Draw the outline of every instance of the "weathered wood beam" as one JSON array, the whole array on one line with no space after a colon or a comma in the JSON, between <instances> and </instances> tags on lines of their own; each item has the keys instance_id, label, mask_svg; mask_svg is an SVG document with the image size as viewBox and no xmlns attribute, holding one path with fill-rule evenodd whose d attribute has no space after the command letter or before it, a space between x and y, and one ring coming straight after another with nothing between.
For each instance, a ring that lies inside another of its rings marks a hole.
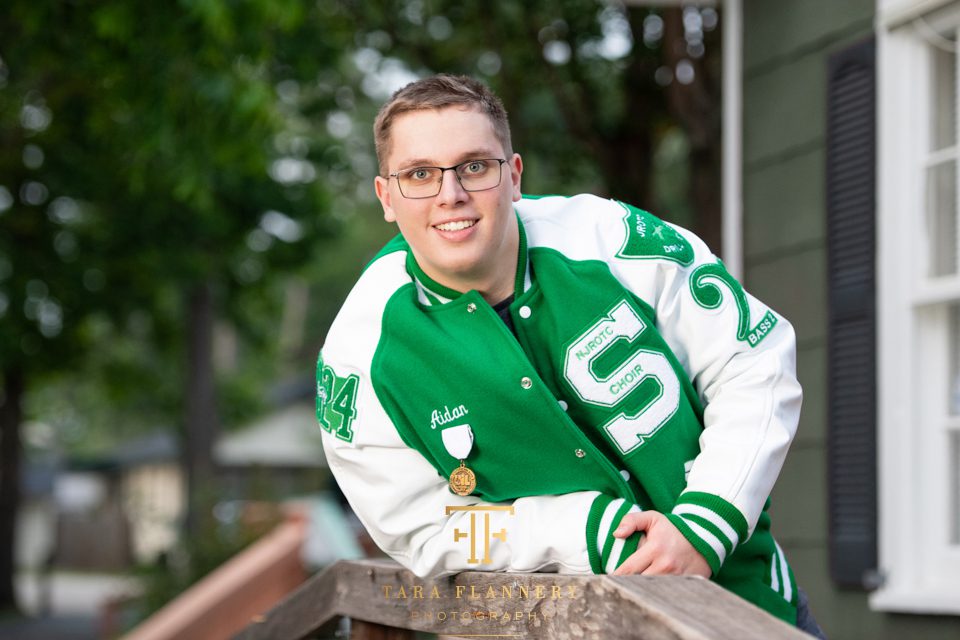
<instances>
[{"instance_id":1,"label":"weathered wood beam","mask_svg":"<svg viewBox=\"0 0 960 640\"><path fill-rule=\"evenodd\" d=\"M657 640L768 640L774 638L802 640L808 636L709 581L693 577L589 576L480 572L468 572L440 577L419 578L390 560L365 560L338 563L315 577L236 637L243 640L295 640L313 636L340 616L388 627L464 637L545 638L560 640L590 638Z\"/></svg>"}]
</instances>

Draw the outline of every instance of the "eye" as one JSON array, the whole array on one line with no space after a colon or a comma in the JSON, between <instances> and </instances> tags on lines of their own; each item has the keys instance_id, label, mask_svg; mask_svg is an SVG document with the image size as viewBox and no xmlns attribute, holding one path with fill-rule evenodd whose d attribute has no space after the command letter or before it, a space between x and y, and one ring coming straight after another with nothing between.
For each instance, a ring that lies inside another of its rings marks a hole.
<instances>
[{"instance_id":1,"label":"eye","mask_svg":"<svg viewBox=\"0 0 960 640\"><path fill-rule=\"evenodd\" d=\"M482 173L487 169L488 165L487 161L483 160L473 160L463 165L462 172L467 175L474 175Z\"/></svg>"},{"instance_id":2,"label":"eye","mask_svg":"<svg viewBox=\"0 0 960 640\"><path fill-rule=\"evenodd\" d=\"M433 175L433 171L429 168L424 167L409 169L403 176L408 180L419 182L428 180Z\"/></svg>"}]
</instances>

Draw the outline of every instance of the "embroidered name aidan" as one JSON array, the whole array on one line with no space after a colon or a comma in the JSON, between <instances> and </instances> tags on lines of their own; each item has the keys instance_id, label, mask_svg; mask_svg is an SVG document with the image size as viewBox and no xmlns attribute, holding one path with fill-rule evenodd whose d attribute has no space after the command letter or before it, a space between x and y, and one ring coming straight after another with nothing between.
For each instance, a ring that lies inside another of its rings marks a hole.
<instances>
[{"instance_id":1,"label":"embroidered name aidan","mask_svg":"<svg viewBox=\"0 0 960 640\"><path fill-rule=\"evenodd\" d=\"M462 403L452 409L445 405L442 412L438 409L434 409L431 415L431 428L435 430L438 426L445 425L470 413Z\"/></svg>"}]
</instances>

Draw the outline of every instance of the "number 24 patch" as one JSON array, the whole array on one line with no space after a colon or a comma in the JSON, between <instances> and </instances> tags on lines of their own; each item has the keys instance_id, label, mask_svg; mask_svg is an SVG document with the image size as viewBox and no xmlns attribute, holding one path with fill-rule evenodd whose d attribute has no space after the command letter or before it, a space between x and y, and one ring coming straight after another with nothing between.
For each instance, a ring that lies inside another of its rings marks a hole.
<instances>
[{"instance_id":1,"label":"number 24 patch","mask_svg":"<svg viewBox=\"0 0 960 640\"><path fill-rule=\"evenodd\" d=\"M352 442L354 434L352 424L356 416L356 399L359 377L354 374L343 377L336 376L331 367L326 367L320 359L318 363L316 413L319 424L324 430L347 442Z\"/></svg>"}]
</instances>

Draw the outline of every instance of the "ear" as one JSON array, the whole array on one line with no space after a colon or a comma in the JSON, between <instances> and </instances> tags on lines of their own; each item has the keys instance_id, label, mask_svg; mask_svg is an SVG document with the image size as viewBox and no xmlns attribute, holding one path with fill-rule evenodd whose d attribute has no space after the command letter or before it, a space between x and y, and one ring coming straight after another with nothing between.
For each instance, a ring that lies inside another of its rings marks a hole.
<instances>
[{"instance_id":1,"label":"ear","mask_svg":"<svg viewBox=\"0 0 960 640\"><path fill-rule=\"evenodd\" d=\"M510 175L512 191L512 201L518 201L522 198L521 189L521 177L523 169L522 157L515 152L507 162L510 171Z\"/></svg>"},{"instance_id":2,"label":"ear","mask_svg":"<svg viewBox=\"0 0 960 640\"><path fill-rule=\"evenodd\" d=\"M392 202L391 193L389 187L389 180L380 176L376 176L374 180L375 193L380 202L384 212L384 220L390 223L396 222L396 215L392 207Z\"/></svg>"}]
</instances>

